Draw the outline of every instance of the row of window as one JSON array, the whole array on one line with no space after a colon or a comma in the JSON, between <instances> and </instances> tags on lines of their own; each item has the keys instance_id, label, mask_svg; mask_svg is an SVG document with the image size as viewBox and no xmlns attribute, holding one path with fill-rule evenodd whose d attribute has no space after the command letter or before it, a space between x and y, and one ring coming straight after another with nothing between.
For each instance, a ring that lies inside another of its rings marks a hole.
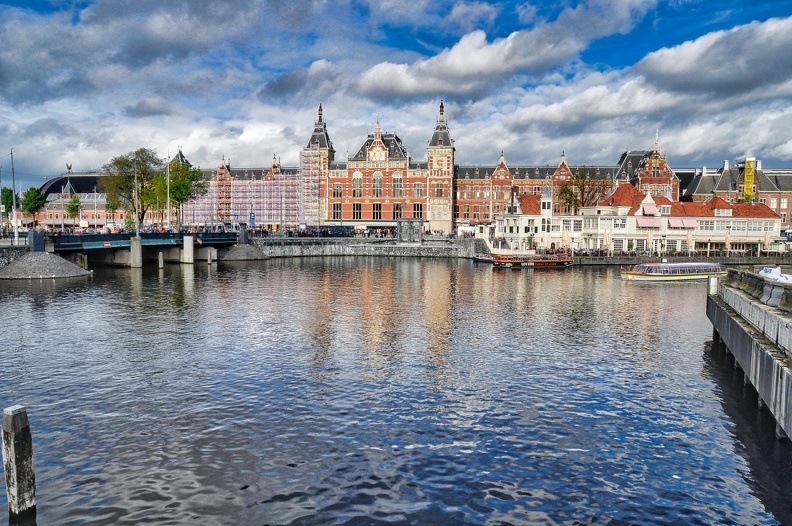
<instances>
[{"instance_id":1,"label":"row of window","mask_svg":"<svg viewBox=\"0 0 792 526\"><path fill-rule=\"evenodd\" d=\"M409 218L404 214L407 210L403 203L393 203L390 212L390 217L383 217L383 208L382 203L372 203L371 217L363 218L363 209L361 203L353 203L352 208L352 220L372 219L371 220L395 219ZM423 218L423 203L413 203L412 208L412 218ZM342 203L333 203L333 220L339 221L343 219L342 214Z\"/></svg>"},{"instance_id":2,"label":"row of window","mask_svg":"<svg viewBox=\"0 0 792 526\"><path fill-rule=\"evenodd\" d=\"M370 191L370 197L378 198L387 197L399 198L410 197L409 192L405 192L402 183L402 179L393 179L392 195L389 197L383 187L382 179L377 178L372 180L372 185ZM351 198L361 198L364 196L362 179L353 179ZM447 197L446 184L442 182L437 182L433 185L435 197ZM417 198L424 198L424 183L413 183L412 190L412 197ZM332 194L332 198L344 198L344 185L341 183L333 183Z\"/></svg>"}]
</instances>

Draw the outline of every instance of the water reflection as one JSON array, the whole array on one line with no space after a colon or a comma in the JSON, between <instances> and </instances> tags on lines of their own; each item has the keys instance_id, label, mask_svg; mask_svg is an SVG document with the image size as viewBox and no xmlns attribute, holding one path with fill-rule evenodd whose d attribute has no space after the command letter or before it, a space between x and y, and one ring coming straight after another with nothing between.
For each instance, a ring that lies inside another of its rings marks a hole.
<instances>
[{"instance_id":1,"label":"water reflection","mask_svg":"<svg viewBox=\"0 0 792 526\"><path fill-rule=\"evenodd\" d=\"M0 350L3 406L27 404L36 440L40 523L196 522L292 524L390 521L408 523L715 523L771 523L790 488L759 461L771 445L754 438L744 450L737 419L751 408L725 405L720 378L701 350L712 335L705 313L705 284L647 286L620 282L612 269L500 272L470 262L369 258L310 258L290 260L100 271L90 281L46 290L1 289L0 302L10 344Z\"/></svg>"}]
</instances>

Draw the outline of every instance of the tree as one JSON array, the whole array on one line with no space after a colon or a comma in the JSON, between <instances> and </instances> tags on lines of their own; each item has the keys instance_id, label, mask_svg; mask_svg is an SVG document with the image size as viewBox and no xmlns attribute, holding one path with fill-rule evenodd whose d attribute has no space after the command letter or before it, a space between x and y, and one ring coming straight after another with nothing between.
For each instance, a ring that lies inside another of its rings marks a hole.
<instances>
[{"instance_id":1,"label":"tree","mask_svg":"<svg viewBox=\"0 0 792 526\"><path fill-rule=\"evenodd\" d=\"M580 207L583 207L595 205L598 200L602 198L604 191L610 185L610 181L597 178L596 169L584 165L577 168L573 173L574 177L572 181L561 185L558 191L558 197L559 201L571 209L573 213Z\"/></svg>"},{"instance_id":2,"label":"tree","mask_svg":"<svg viewBox=\"0 0 792 526\"><path fill-rule=\"evenodd\" d=\"M35 225L37 222L37 214L46 206L46 197L35 187L31 187L26 191L25 191L22 197L21 206L22 211L32 215L34 220Z\"/></svg>"},{"instance_id":3,"label":"tree","mask_svg":"<svg viewBox=\"0 0 792 526\"><path fill-rule=\"evenodd\" d=\"M73 194L69 203L66 207L66 212L69 218L73 220L77 217L80 211L81 205L79 198L77 194Z\"/></svg>"},{"instance_id":4,"label":"tree","mask_svg":"<svg viewBox=\"0 0 792 526\"><path fill-rule=\"evenodd\" d=\"M100 177L99 186L100 191L106 193L108 202L122 206L129 212L137 215L138 223L142 223L148 210L157 203L157 195L155 181L161 175L164 164L154 151L146 148L140 149L115 157L108 163L102 166L104 177Z\"/></svg>"},{"instance_id":5,"label":"tree","mask_svg":"<svg viewBox=\"0 0 792 526\"><path fill-rule=\"evenodd\" d=\"M14 197L11 188L3 187L0 198L5 209L6 213L10 215L13 209L13 203ZM16 202L19 203L19 197L16 193Z\"/></svg>"},{"instance_id":6,"label":"tree","mask_svg":"<svg viewBox=\"0 0 792 526\"><path fill-rule=\"evenodd\" d=\"M165 173L155 181L154 185L160 203L166 203L168 194L168 176L170 179L170 198L171 202L176 204L177 210L181 212L182 204L191 199L206 194L208 190L208 182L204 180L202 171L200 169L174 160L170 164L170 174ZM181 215L177 219L180 223Z\"/></svg>"}]
</instances>

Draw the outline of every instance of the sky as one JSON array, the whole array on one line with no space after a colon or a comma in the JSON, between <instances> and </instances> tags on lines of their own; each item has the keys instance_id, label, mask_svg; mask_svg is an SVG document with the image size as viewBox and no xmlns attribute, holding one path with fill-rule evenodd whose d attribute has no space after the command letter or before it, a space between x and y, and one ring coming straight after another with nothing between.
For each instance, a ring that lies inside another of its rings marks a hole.
<instances>
[{"instance_id":1,"label":"sky","mask_svg":"<svg viewBox=\"0 0 792 526\"><path fill-rule=\"evenodd\" d=\"M181 150L194 165L211 170L225 157L233 167L266 167L276 158L285 166L298 166L300 153L309 141L320 102L338 161L354 154L377 125L400 136L414 159L423 161L442 99L459 164L497 165L502 151L507 164L558 165L563 151L570 165L616 164L624 150L652 150L657 139L672 168L716 167L754 156L766 167L792 167L792 3L788 0L563 0L559 1L303 0L22 0L0 2L0 183L11 186L11 150L17 187L40 186L71 166L74 171L98 169L114 157L146 146L166 158Z\"/></svg>"}]
</instances>

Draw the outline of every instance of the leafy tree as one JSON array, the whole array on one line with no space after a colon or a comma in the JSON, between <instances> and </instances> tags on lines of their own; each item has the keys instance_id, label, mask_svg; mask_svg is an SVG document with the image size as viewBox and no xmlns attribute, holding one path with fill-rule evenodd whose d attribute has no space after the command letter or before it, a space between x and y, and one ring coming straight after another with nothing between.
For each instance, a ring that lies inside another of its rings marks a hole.
<instances>
[{"instance_id":1,"label":"leafy tree","mask_svg":"<svg viewBox=\"0 0 792 526\"><path fill-rule=\"evenodd\" d=\"M169 177L170 179L170 201L175 204L179 213L178 222L181 218L180 214L183 203L193 198L206 194L208 190L208 181L204 180L201 169L176 161L171 161ZM162 176L157 178L154 185L160 203L164 203L167 201L168 189L168 174L164 172Z\"/></svg>"},{"instance_id":2,"label":"leafy tree","mask_svg":"<svg viewBox=\"0 0 792 526\"><path fill-rule=\"evenodd\" d=\"M77 217L80 211L81 205L79 198L77 194L73 194L69 203L66 207L66 213L69 218L73 220Z\"/></svg>"},{"instance_id":3,"label":"leafy tree","mask_svg":"<svg viewBox=\"0 0 792 526\"><path fill-rule=\"evenodd\" d=\"M11 214L13 207L13 202L14 196L11 188L3 187L2 190L0 199L5 207L6 214ZM20 195L16 194L16 202L19 203L20 201L19 196Z\"/></svg>"},{"instance_id":4,"label":"leafy tree","mask_svg":"<svg viewBox=\"0 0 792 526\"><path fill-rule=\"evenodd\" d=\"M37 214L46 206L46 197L35 187L31 187L26 191L25 191L22 197L21 205L20 205L23 212L33 215L34 223L37 223Z\"/></svg>"},{"instance_id":5,"label":"leafy tree","mask_svg":"<svg viewBox=\"0 0 792 526\"><path fill-rule=\"evenodd\" d=\"M157 204L156 179L161 176L164 163L153 150L145 148L140 149L115 157L108 163L102 166L103 177L99 179L99 190L107 194L108 202L122 206L131 213L137 214L138 222L142 224L148 210Z\"/></svg>"},{"instance_id":6,"label":"leafy tree","mask_svg":"<svg viewBox=\"0 0 792 526\"><path fill-rule=\"evenodd\" d=\"M601 179L597 177L596 168L590 167L583 165L573 171L573 180L560 186L557 194L559 202L569 207L574 213L578 208L595 205L598 200L602 198L605 192L610 186L610 181L606 179Z\"/></svg>"}]
</instances>

